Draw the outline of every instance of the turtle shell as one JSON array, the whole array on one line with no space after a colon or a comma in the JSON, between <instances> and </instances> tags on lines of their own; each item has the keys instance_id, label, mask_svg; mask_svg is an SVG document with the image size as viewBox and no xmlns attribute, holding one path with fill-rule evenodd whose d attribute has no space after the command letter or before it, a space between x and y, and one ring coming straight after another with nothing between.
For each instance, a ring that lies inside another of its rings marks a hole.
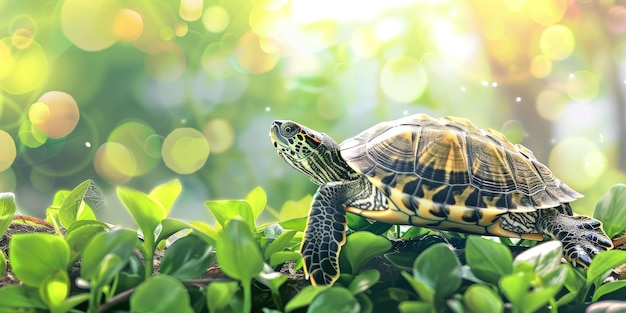
<instances>
[{"instance_id":1,"label":"turtle shell","mask_svg":"<svg viewBox=\"0 0 626 313\"><path fill-rule=\"evenodd\" d=\"M403 211L410 219L409 224L432 226L441 223L443 229L468 230L475 233L495 233L499 235L510 235L484 229L494 223L498 215L513 212L531 212L540 209L559 207L582 196L555 177L547 167L538 161L530 150L519 144L513 144L497 131L478 128L466 119L454 117L436 119L424 114L418 114L378 124L340 144L341 155L350 167L364 175L393 202L392 210ZM373 216L362 215L384 221L385 215ZM485 226L472 229L464 225ZM448 221L455 224L446 226L442 221Z\"/></svg>"}]
</instances>

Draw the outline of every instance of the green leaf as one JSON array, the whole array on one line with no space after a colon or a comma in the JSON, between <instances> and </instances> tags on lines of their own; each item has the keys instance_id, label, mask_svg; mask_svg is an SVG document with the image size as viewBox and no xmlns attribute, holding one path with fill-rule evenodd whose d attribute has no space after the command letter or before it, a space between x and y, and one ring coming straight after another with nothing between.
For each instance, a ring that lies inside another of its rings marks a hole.
<instances>
[{"instance_id":1,"label":"green leaf","mask_svg":"<svg viewBox=\"0 0 626 313\"><path fill-rule=\"evenodd\" d=\"M39 286L39 293L41 298L47 303L49 307L54 308L60 305L66 299L69 294L71 285L69 276L66 270L57 270L46 278Z\"/></svg>"},{"instance_id":2,"label":"green leaf","mask_svg":"<svg viewBox=\"0 0 626 313\"><path fill-rule=\"evenodd\" d=\"M402 234L401 239L407 240L409 239L418 238L424 235L429 233L431 231L426 228L418 226L411 226L407 231Z\"/></svg>"},{"instance_id":3,"label":"green leaf","mask_svg":"<svg viewBox=\"0 0 626 313\"><path fill-rule=\"evenodd\" d=\"M237 282L227 282L218 281L210 283L207 288L206 299L208 308L210 313L218 312L223 309L227 307L233 297L239 288Z\"/></svg>"},{"instance_id":4,"label":"green leaf","mask_svg":"<svg viewBox=\"0 0 626 313\"><path fill-rule=\"evenodd\" d=\"M161 273L169 275L182 280L196 278L204 273L213 262L213 248L200 238L190 234L189 236L178 239L166 250L162 260L160 269Z\"/></svg>"},{"instance_id":5,"label":"green leaf","mask_svg":"<svg viewBox=\"0 0 626 313\"><path fill-rule=\"evenodd\" d=\"M230 277L240 280L244 283L248 282L262 271L264 263L260 249L248 224L240 218L234 218L227 224L222 233L218 234L219 239L216 244L217 256L218 263L223 272Z\"/></svg>"},{"instance_id":6,"label":"green leaf","mask_svg":"<svg viewBox=\"0 0 626 313\"><path fill-rule=\"evenodd\" d=\"M357 231L367 231L375 234L380 235L384 233L394 225L376 221L372 223L371 220L365 218L355 214L347 213L346 218L347 224L350 229Z\"/></svg>"},{"instance_id":7,"label":"green leaf","mask_svg":"<svg viewBox=\"0 0 626 313\"><path fill-rule=\"evenodd\" d=\"M93 209L101 207L103 203L103 195L97 186L90 180L86 180L73 189L66 197L59 208L58 218L60 223L66 228L68 228L79 219L79 216L84 219L95 219L95 216L91 207L90 204L96 205Z\"/></svg>"},{"instance_id":8,"label":"green leaf","mask_svg":"<svg viewBox=\"0 0 626 313\"><path fill-rule=\"evenodd\" d=\"M480 279L493 284L497 285L499 278L512 272L512 264L513 258L508 248L501 244L476 236L471 236L467 238L465 252L467 263L475 275Z\"/></svg>"},{"instance_id":9,"label":"green leaf","mask_svg":"<svg viewBox=\"0 0 626 313\"><path fill-rule=\"evenodd\" d=\"M10 244L10 249L9 254L12 269L16 277L26 285L35 287L40 285L51 275L59 270L64 270L69 266L70 250L68 245L64 239L55 235L39 233L30 233L28 234L19 234L13 235Z\"/></svg>"},{"instance_id":10,"label":"green leaf","mask_svg":"<svg viewBox=\"0 0 626 313\"><path fill-rule=\"evenodd\" d=\"M98 265L97 270L91 278L91 282L92 288L97 290L110 283L120 272L124 267L128 261L128 259L124 259L118 255L113 253L110 253L105 255Z\"/></svg>"},{"instance_id":11,"label":"green leaf","mask_svg":"<svg viewBox=\"0 0 626 313\"><path fill-rule=\"evenodd\" d=\"M435 290L433 286L428 282L417 279L409 273L405 272L401 272L402 275L410 285L413 289L419 296L422 299L429 303L433 303L435 298Z\"/></svg>"},{"instance_id":12,"label":"green leaf","mask_svg":"<svg viewBox=\"0 0 626 313\"><path fill-rule=\"evenodd\" d=\"M603 222L603 229L611 239L612 238L626 230L626 210L626 184L616 184L609 189L598 201L596 204L593 217Z\"/></svg>"},{"instance_id":13,"label":"green leaf","mask_svg":"<svg viewBox=\"0 0 626 313\"><path fill-rule=\"evenodd\" d=\"M398 307L399 311L403 313L429 313L436 312L435 309L431 303L419 301L405 301L401 303L400 303Z\"/></svg>"},{"instance_id":14,"label":"green leaf","mask_svg":"<svg viewBox=\"0 0 626 313\"><path fill-rule=\"evenodd\" d=\"M266 249L264 253L264 257L266 260L271 258L274 253L282 251L288 246L295 235L298 232L294 230L287 230L282 233L279 237L272 241Z\"/></svg>"},{"instance_id":15,"label":"green leaf","mask_svg":"<svg viewBox=\"0 0 626 313\"><path fill-rule=\"evenodd\" d=\"M541 276L551 272L561 265L561 259L563 255L563 251L561 241L553 240L538 244L517 255L513 263L515 269L521 262L530 264L535 271Z\"/></svg>"},{"instance_id":16,"label":"green leaf","mask_svg":"<svg viewBox=\"0 0 626 313\"><path fill-rule=\"evenodd\" d=\"M265 207L267 203L267 197L265 192L259 185L247 195L245 200L248 202L252 210L253 215L253 219L256 220L262 211Z\"/></svg>"},{"instance_id":17,"label":"green leaf","mask_svg":"<svg viewBox=\"0 0 626 313\"><path fill-rule=\"evenodd\" d=\"M467 289L463 296L463 302L469 313L476 313L489 312L498 313L504 311L504 305L500 296L491 289L483 285L474 284Z\"/></svg>"},{"instance_id":18,"label":"green leaf","mask_svg":"<svg viewBox=\"0 0 626 313\"><path fill-rule=\"evenodd\" d=\"M182 221L170 218L163 219L160 224L161 229L154 243L158 243L165 239L166 239L179 232L183 230L193 228L192 225Z\"/></svg>"},{"instance_id":19,"label":"green leaf","mask_svg":"<svg viewBox=\"0 0 626 313\"><path fill-rule=\"evenodd\" d=\"M279 272L275 272L269 265L265 264L263 270L256 278L259 282L271 289L272 298L276 306L282 310L283 308L283 303L280 291L280 287L287 281L288 278L289 277Z\"/></svg>"},{"instance_id":20,"label":"green leaf","mask_svg":"<svg viewBox=\"0 0 626 313\"><path fill-rule=\"evenodd\" d=\"M312 313L321 312L351 313L356 313L360 312L360 304L352 294L346 288L334 286L336 287L331 287L325 290L315 297L311 303L307 311Z\"/></svg>"},{"instance_id":21,"label":"green leaf","mask_svg":"<svg viewBox=\"0 0 626 313\"><path fill-rule=\"evenodd\" d=\"M281 208L278 217L278 221L285 221L296 220L304 218L306 224L306 221L312 200L312 195L307 195L297 201L286 201ZM285 228L296 229L287 226L280 224ZM296 230L304 231L304 227L301 229Z\"/></svg>"},{"instance_id":22,"label":"green leaf","mask_svg":"<svg viewBox=\"0 0 626 313\"><path fill-rule=\"evenodd\" d=\"M151 278L139 286L130 298L130 304L131 312L136 313L144 312L157 313L166 313L173 312L188 313L193 313L193 309L190 305L190 299L186 287L178 280L169 276L161 274Z\"/></svg>"},{"instance_id":23,"label":"green leaf","mask_svg":"<svg viewBox=\"0 0 626 313\"><path fill-rule=\"evenodd\" d=\"M342 249L342 253L351 265L352 271L353 274L357 274L363 264L367 263L374 256L387 252L392 246L390 241L384 237L368 232L356 232L347 237L347 241Z\"/></svg>"},{"instance_id":24,"label":"green leaf","mask_svg":"<svg viewBox=\"0 0 626 313\"><path fill-rule=\"evenodd\" d=\"M205 202L205 204L209 210L213 215L220 226L224 227L228 222L236 217L240 217L246 224L251 232L255 231L254 216L250 204L244 200L213 200Z\"/></svg>"},{"instance_id":25,"label":"green leaf","mask_svg":"<svg viewBox=\"0 0 626 313\"><path fill-rule=\"evenodd\" d=\"M500 278L500 288L518 311L523 312L534 312L546 305L549 301L553 300L555 295L560 291L567 277L567 265L560 265L550 272L546 272L541 276L530 267L523 266L517 267L515 273Z\"/></svg>"},{"instance_id":26,"label":"green leaf","mask_svg":"<svg viewBox=\"0 0 626 313\"><path fill-rule=\"evenodd\" d=\"M294 219L286 220L282 221L284 222L279 222L279 225L286 229L290 229L298 231L304 232L306 227L307 221L307 217L299 217Z\"/></svg>"},{"instance_id":27,"label":"green leaf","mask_svg":"<svg viewBox=\"0 0 626 313\"><path fill-rule=\"evenodd\" d=\"M117 187L117 194L120 200L129 212L143 233L145 241L151 244L155 244L155 230L162 220L166 218L167 214L167 210L163 207L161 203L157 201L145 194L134 190L121 187Z\"/></svg>"},{"instance_id":28,"label":"green leaf","mask_svg":"<svg viewBox=\"0 0 626 313\"><path fill-rule=\"evenodd\" d=\"M379 281L380 277L380 272L375 269L369 269L362 272L353 279L347 289L354 295L356 295L367 290Z\"/></svg>"},{"instance_id":29,"label":"green leaf","mask_svg":"<svg viewBox=\"0 0 626 313\"><path fill-rule=\"evenodd\" d=\"M269 260L269 264L272 268L280 264L282 264L288 261L297 261L301 260L301 256L300 253L293 251L277 251L279 252L272 253L270 256Z\"/></svg>"},{"instance_id":30,"label":"green leaf","mask_svg":"<svg viewBox=\"0 0 626 313\"><path fill-rule=\"evenodd\" d=\"M96 234L85 248L83 255L82 264L80 271L81 277L89 281L100 272L101 268L107 264L103 263L109 254L117 255L122 260L126 261L130 256L138 240L135 231L124 229L117 229L110 232Z\"/></svg>"},{"instance_id":31,"label":"green leaf","mask_svg":"<svg viewBox=\"0 0 626 313\"><path fill-rule=\"evenodd\" d=\"M330 286L311 286L306 287L299 292L289 301L285 307L285 312L288 313L300 308L307 306L312 303L313 300L322 292L328 289Z\"/></svg>"},{"instance_id":32,"label":"green leaf","mask_svg":"<svg viewBox=\"0 0 626 313\"><path fill-rule=\"evenodd\" d=\"M391 252L384 255L386 259L390 261L393 265L393 266L397 267L401 269L408 270L412 269L415 260L419 254L415 252L404 251L400 252Z\"/></svg>"},{"instance_id":33,"label":"green leaf","mask_svg":"<svg viewBox=\"0 0 626 313\"><path fill-rule=\"evenodd\" d=\"M597 302L600 298L601 297L612 292L613 292L622 288L626 288L626 280L617 280L619 281L614 281L609 283L603 284L593 292L592 302Z\"/></svg>"},{"instance_id":34,"label":"green leaf","mask_svg":"<svg viewBox=\"0 0 626 313\"><path fill-rule=\"evenodd\" d=\"M182 190L182 186L178 178L157 186L149 193L149 197L161 204L167 217L174 203L180 194Z\"/></svg>"},{"instance_id":35,"label":"green leaf","mask_svg":"<svg viewBox=\"0 0 626 313\"><path fill-rule=\"evenodd\" d=\"M86 293L81 293L83 294L78 294L67 298L50 312L55 313L63 313L68 312L73 308L80 304L88 301L90 296L90 294Z\"/></svg>"},{"instance_id":36,"label":"green leaf","mask_svg":"<svg viewBox=\"0 0 626 313\"><path fill-rule=\"evenodd\" d=\"M23 285L9 285L0 288L0 309L7 308L24 309L29 308L44 309L48 309L48 307L41 299L37 288ZM22 312L17 310L13 312Z\"/></svg>"},{"instance_id":37,"label":"green leaf","mask_svg":"<svg viewBox=\"0 0 626 313\"><path fill-rule=\"evenodd\" d=\"M80 220L73 223L70 227L67 232L66 240L70 248L71 254L71 260L73 260L81 253L84 248L93 237L97 234L105 231L109 229L108 225L102 222L93 220Z\"/></svg>"},{"instance_id":38,"label":"green leaf","mask_svg":"<svg viewBox=\"0 0 626 313\"><path fill-rule=\"evenodd\" d=\"M458 259L452 250L446 244L440 243L432 246L425 250L415 261L413 268L413 277L418 281L425 283L428 287L434 291L434 301L437 302L451 296L461 285L462 280L461 275L461 265Z\"/></svg>"},{"instance_id":39,"label":"green leaf","mask_svg":"<svg viewBox=\"0 0 626 313\"><path fill-rule=\"evenodd\" d=\"M608 251L604 251L596 255L590 265L587 272L587 282L592 283L594 282L607 273L607 272L620 265L626 263L626 251L620 250L612 250Z\"/></svg>"},{"instance_id":40,"label":"green leaf","mask_svg":"<svg viewBox=\"0 0 626 313\"><path fill-rule=\"evenodd\" d=\"M13 220L17 209L14 196L12 193L0 193L0 237L4 234Z\"/></svg>"}]
</instances>

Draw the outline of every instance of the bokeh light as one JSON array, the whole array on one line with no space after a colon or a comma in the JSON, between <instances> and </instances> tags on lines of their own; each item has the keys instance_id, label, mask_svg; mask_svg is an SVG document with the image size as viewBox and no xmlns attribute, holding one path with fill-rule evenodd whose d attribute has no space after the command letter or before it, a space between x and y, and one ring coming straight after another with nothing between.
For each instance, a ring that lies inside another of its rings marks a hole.
<instances>
[{"instance_id":1,"label":"bokeh light","mask_svg":"<svg viewBox=\"0 0 626 313\"><path fill-rule=\"evenodd\" d=\"M252 0L253 5L257 7L263 8L264 10L271 11L277 10L285 6L288 2L288 0Z\"/></svg>"},{"instance_id":2,"label":"bokeh light","mask_svg":"<svg viewBox=\"0 0 626 313\"><path fill-rule=\"evenodd\" d=\"M386 62L382 69L380 77L380 84L383 91L387 96L395 101L403 103L409 103L420 97L428 85L428 78L425 70L419 61L407 56L400 56L392 59Z\"/></svg>"},{"instance_id":3,"label":"bokeh light","mask_svg":"<svg viewBox=\"0 0 626 313\"><path fill-rule=\"evenodd\" d=\"M372 57L377 54L380 49L380 43L376 37L374 31L371 27L367 26L362 26L356 30L352 36L351 41L351 46L353 50L358 56L365 57Z\"/></svg>"},{"instance_id":4,"label":"bokeh light","mask_svg":"<svg viewBox=\"0 0 626 313\"><path fill-rule=\"evenodd\" d=\"M236 56L239 65L248 72L255 74L259 74L267 72L273 69L276 65L279 59L277 55L267 53L261 48L258 36L251 32L246 32L240 39L237 45Z\"/></svg>"},{"instance_id":5,"label":"bokeh light","mask_svg":"<svg viewBox=\"0 0 626 313\"><path fill-rule=\"evenodd\" d=\"M211 5L206 8L202 17L202 22L207 31L214 33L219 33L224 31L228 26L230 22L229 14L223 6L219 5Z\"/></svg>"},{"instance_id":6,"label":"bokeh light","mask_svg":"<svg viewBox=\"0 0 626 313\"><path fill-rule=\"evenodd\" d=\"M78 123L80 116L78 106L76 102L72 96L64 92L56 91L51 91L44 94L38 99L36 103L32 104L29 109L28 114L29 119L35 127L48 137L57 139L62 138L70 134L74 129Z\"/></svg>"},{"instance_id":7,"label":"bokeh light","mask_svg":"<svg viewBox=\"0 0 626 313\"><path fill-rule=\"evenodd\" d=\"M564 181L574 189L583 190L587 189L594 185L604 172L606 163L606 158L593 141L580 137L568 137L554 146L549 156L548 166L558 178Z\"/></svg>"},{"instance_id":8,"label":"bokeh light","mask_svg":"<svg viewBox=\"0 0 626 313\"><path fill-rule=\"evenodd\" d=\"M542 78L547 76L551 73L552 69L552 62L548 56L540 55L533 58L531 62L531 67L530 71L533 76L537 78Z\"/></svg>"},{"instance_id":9,"label":"bokeh light","mask_svg":"<svg viewBox=\"0 0 626 313\"><path fill-rule=\"evenodd\" d=\"M123 184L131 180L137 168L137 163L132 153L122 144L114 142L108 142L101 145L96 152L93 159L94 168L100 177L113 183Z\"/></svg>"},{"instance_id":10,"label":"bokeh light","mask_svg":"<svg viewBox=\"0 0 626 313\"><path fill-rule=\"evenodd\" d=\"M195 21L199 19L202 15L203 11L203 7L204 1L202 0L181 0L179 7L179 14L182 19L186 21Z\"/></svg>"},{"instance_id":11,"label":"bokeh light","mask_svg":"<svg viewBox=\"0 0 626 313\"><path fill-rule=\"evenodd\" d=\"M175 81L181 77L186 67L186 61L185 56L181 48L177 45L171 45L168 49L152 54L147 54L145 62L145 67L146 71L150 77L159 82L165 83Z\"/></svg>"},{"instance_id":12,"label":"bokeh light","mask_svg":"<svg viewBox=\"0 0 626 313\"><path fill-rule=\"evenodd\" d=\"M572 100L583 103L587 103L593 100L598 95L599 91L599 82L597 76L588 71L582 70L581 71L577 71L571 74L570 75L566 85L567 94Z\"/></svg>"},{"instance_id":13,"label":"bokeh light","mask_svg":"<svg viewBox=\"0 0 626 313\"><path fill-rule=\"evenodd\" d=\"M209 155L209 143L202 133L195 129L191 128L177 128L167 135L163 143L162 150L162 155L165 165L173 171L179 174L190 174L195 172L202 168L206 162Z\"/></svg>"},{"instance_id":14,"label":"bokeh light","mask_svg":"<svg viewBox=\"0 0 626 313\"><path fill-rule=\"evenodd\" d=\"M19 128L18 137L23 145L30 148L36 148L42 145L47 141L48 137L43 133L29 120L24 120L21 124Z\"/></svg>"},{"instance_id":15,"label":"bokeh light","mask_svg":"<svg viewBox=\"0 0 626 313\"><path fill-rule=\"evenodd\" d=\"M536 103L536 109L539 115L545 119L551 121L555 121L561 118L565 112L569 99L566 94L552 89L545 89L537 96Z\"/></svg>"},{"instance_id":16,"label":"bokeh light","mask_svg":"<svg viewBox=\"0 0 626 313\"><path fill-rule=\"evenodd\" d=\"M507 120L502 126L500 132L505 135L506 138L511 142L515 144L522 142L526 135L526 131L524 125L518 120Z\"/></svg>"},{"instance_id":17,"label":"bokeh light","mask_svg":"<svg viewBox=\"0 0 626 313\"><path fill-rule=\"evenodd\" d=\"M0 189L4 192L14 192L16 188L17 184L17 180L16 175L12 168L7 169L7 170L0 172Z\"/></svg>"},{"instance_id":18,"label":"bokeh light","mask_svg":"<svg viewBox=\"0 0 626 313\"><path fill-rule=\"evenodd\" d=\"M540 47L543 54L553 60L563 60L571 55L575 46L575 41L573 33L568 27L561 25L551 25L542 32L540 39Z\"/></svg>"},{"instance_id":19,"label":"bokeh light","mask_svg":"<svg viewBox=\"0 0 626 313\"><path fill-rule=\"evenodd\" d=\"M0 39L0 88L11 94L21 94L29 92L39 88L47 76L49 68L48 58L40 44L34 41L26 47L19 47L14 46L14 39L10 37Z\"/></svg>"},{"instance_id":20,"label":"bokeh light","mask_svg":"<svg viewBox=\"0 0 626 313\"><path fill-rule=\"evenodd\" d=\"M231 148L234 143L235 139L235 133L232 124L228 121L224 119L220 118L215 118L207 122L203 129L203 133L207 140L210 147L211 153L217 154L221 154L227 152Z\"/></svg>"},{"instance_id":21,"label":"bokeh light","mask_svg":"<svg viewBox=\"0 0 626 313\"><path fill-rule=\"evenodd\" d=\"M137 12L143 18L143 29L140 36L132 42L137 48L149 54L161 52L167 49L173 45L174 32L173 27L177 22L177 18L172 7L167 3L160 0L143 0L132 3L135 4L129 8Z\"/></svg>"},{"instance_id":22,"label":"bokeh light","mask_svg":"<svg viewBox=\"0 0 626 313\"><path fill-rule=\"evenodd\" d=\"M160 160L160 153L161 145L160 137L156 136L154 129L145 123L137 121L130 121L122 124L115 128L110 134L107 141L109 143L116 143L122 145L124 149L122 154L124 158L132 159L129 167L117 167L116 169L125 175L130 177L143 175L151 171L157 164ZM114 148L121 151L120 147Z\"/></svg>"},{"instance_id":23,"label":"bokeh light","mask_svg":"<svg viewBox=\"0 0 626 313\"><path fill-rule=\"evenodd\" d=\"M127 42L131 42L137 39L141 34L143 30L143 20L141 15L137 12L131 9L123 8L118 11L113 21L111 30L115 38L120 41Z\"/></svg>"},{"instance_id":24,"label":"bokeh light","mask_svg":"<svg viewBox=\"0 0 626 313\"><path fill-rule=\"evenodd\" d=\"M116 38L113 32L109 30L118 13L118 0L95 0L91 1L75 0L64 0L60 14L62 30L65 35L73 44L82 49L88 51L98 51L109 47L116 42Z\"/></svg>"},{"instance_id":25,"label":"bokeh light","mask_svg":"<svg viewBox=\"0 0 626 313\"><path fill-rule=\"evenodd\" d=\"M0 130L0 147L3 147L0 150L0 173L6 170L12 165L16 158L17 154L16 146L14 141L11 135L4 130Z\"/></svg>"},{"instance_id":26,"label":"bokeh light","mask_svg":"<svg viewBox=\"0 0 626 313\"><path fill-rule=\"evenodd\" d=\"M564 16L567 10L567 0L527 0L526 6L529 15L532 20L537 23L541 25L546 26L552 25L558 23Z\"/></svg>"}]
</instances>

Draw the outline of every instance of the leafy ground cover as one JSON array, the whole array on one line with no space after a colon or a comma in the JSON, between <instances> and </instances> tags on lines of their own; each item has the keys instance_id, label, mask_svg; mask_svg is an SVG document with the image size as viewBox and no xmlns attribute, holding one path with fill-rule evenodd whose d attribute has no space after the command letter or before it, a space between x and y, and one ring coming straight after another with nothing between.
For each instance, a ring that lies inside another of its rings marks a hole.
<instances>
[{"instance_id":1,"label":"leafy ground cover","mask_svg":"<svg viewBox=\"0 0 626 313\"><path fill-rule=\"evenodd\" d=\"M158 186L148 193L119 187L116 194L134 219L139 230L115 227L96 219L94 209L102 206L101 195L91 180L84 182L71 191L58 191L47 211L45 220L16 216L17 207L13 194L0 194L0 275L0 312L267 312L442 312L564 312L568 311L611 312L626 311L626 282L622 268L626 261L626 253L620 240L626 227L626 185L614 185L597 203L594 217L603 221L607 234L615 239L616 249L598 254L587 271L562 262L562 247L559 241L536 242L435 232L417 227L402 227L369 221L350 215L347 222L351 231L341 255L342 276L334 286L312 286L304 279L299 251L309 199L286 203L279 213L279 223L256 225L256 219L266 207L267 197L262 188L255 188L242 200L210 200L205 205L217 221L215 227L200 221L187 222L167 217L182 188L180 181L174 180Z\"/></svg>"}]
</instances>

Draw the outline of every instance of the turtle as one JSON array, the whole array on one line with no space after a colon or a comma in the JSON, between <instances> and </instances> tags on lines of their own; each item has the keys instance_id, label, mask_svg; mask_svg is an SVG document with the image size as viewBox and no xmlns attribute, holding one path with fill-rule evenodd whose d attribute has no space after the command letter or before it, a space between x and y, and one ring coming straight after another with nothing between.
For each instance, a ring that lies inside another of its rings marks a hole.
<instances>
[{"instance_id":1,"label":"turtle","mask_svg":"<svg viewBox=\"0 0 626 313\"><path fill-rule=\"evenodd\" d=\"M415 225L437 230L526 239L541 241L547 238L561 241L565 258L573 264L588 267L596 254L613 248L612 241L603 230L601 222L591 217L573 214L570 203L583 196L560 180L523 145L511 143L502 133L486 128L481 130L466 118L447 116L438 119L425 114L416 114L378 124L339 144L326 134L289 120L274 120L270 129L271 140L279 156L289 165L305 175L319 187L312 199L300 252L303 256L305 276L313 285L331 285L338 279L340 272L338 261L341 248L346 240L346 212L372 220L401 225Z\"/></svg>"}]
</instances>

